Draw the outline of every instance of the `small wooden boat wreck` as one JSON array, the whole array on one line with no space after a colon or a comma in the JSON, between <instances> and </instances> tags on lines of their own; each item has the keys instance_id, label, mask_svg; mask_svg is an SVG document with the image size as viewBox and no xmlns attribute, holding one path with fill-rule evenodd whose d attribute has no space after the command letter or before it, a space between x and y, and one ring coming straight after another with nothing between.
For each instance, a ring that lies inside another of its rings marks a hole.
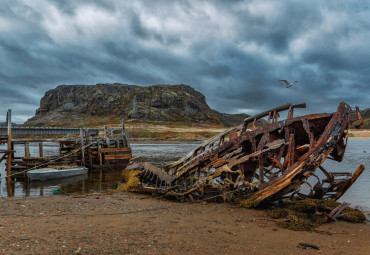
<instances>
[{"instance_id":1,"label":"small wooden boat wreck","mask_svg":"<svg viewBox=\"0 0 370 255\"><path fill-rule=\"evenodd\" d=\"M248 118L240 125L225 131L207 141L176 162L161 167L157 167L148 163L134 163L125 169L132 169L141 170L138 176L143 186L164 195L184 200L201 200L215 198L230 201L237 199L243 199L244 205L253 207L265 202L277 200L285 197L308 198L329 198L338 199L352 184L365 168L362 164L353 175L349 173L332 173L323 168L322 164L327 158L339 162L343 160L347 139L347 131L350 124L358 126L363 122L358 107L354 111L347 103L340 103L336 112L293 117L293 111L297 108L306 108L305 104L295 105L287 104ZM289 111L286 119L279 121L280 111ZM310 187L309 192L305 194L300 189L303 184ZM317 180L317 184L310 184L307 180L310 176ZM318 168L325 178L321 178L314 173Z\"/></svg>"},{"instance_id":2,"label":"small wooden boat wreck","mask_svg":"<svg viewBox=\"0 0 370 255\"><path fill-rule=\"evenodd\" d=\"M49 166L51 167L47 167L28 171L27 174L30 180L52 180L56 179L65 178L81 175L87 174L88 170L88 168L81 166Z\"/></svg>"}]
</instances>

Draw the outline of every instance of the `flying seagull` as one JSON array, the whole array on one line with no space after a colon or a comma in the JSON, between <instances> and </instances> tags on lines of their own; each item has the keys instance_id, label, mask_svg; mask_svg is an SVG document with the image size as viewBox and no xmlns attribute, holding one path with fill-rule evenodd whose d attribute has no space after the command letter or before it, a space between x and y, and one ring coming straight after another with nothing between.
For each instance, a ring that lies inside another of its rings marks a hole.
<instances>
[{"instance_id":1,"label":"flying seagull","mask_svg":"<svg viewBox=\"0 0 370 255\"><path fill-rule=\"evenodd\" d=\"M287 88L291 87L293 84L298 82L299 81L295 81L291 83L290 83L286 80L278 80L283 82L287 85L286 88Z\"/></svg>"}]
</instances>

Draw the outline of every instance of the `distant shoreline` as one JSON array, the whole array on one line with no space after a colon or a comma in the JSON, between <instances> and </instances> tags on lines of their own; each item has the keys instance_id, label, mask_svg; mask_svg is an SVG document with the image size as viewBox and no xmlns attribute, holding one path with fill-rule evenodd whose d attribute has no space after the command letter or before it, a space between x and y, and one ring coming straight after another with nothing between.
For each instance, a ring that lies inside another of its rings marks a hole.
<instances>
[{"instance_id":1,"label":"distant shoreline","mask_svg":"<svg viewBox=\"0 0 370 255\"><path fill-rule=\"evenodd\" d=\"M208 137L197 138L193 137L192 139L191 134L187 139L184 135L181 137L156 137L151 138L145 137L140 138L136 137L133 137L129 139L133 143L140 143L144 142L155 143L162 143L166 142L173 143L178 143L189 142L200 143L210 138ZM370 130L362 130L350 129L348 133L348 138L351 139L370 139ZM215 136L217 134L216 130L222 132L222 128L218 130L213 128L209 128L211 129ZM179 132L178 133L178 134L185 133L187 133L183 131ZM194 131L190 129L190 133L194 132ZM206 128L202 130L204 131L208 130Z\"/></svg>"},{"instance_id":2,"label":"distant shoreline","mask_svg":"<svg viewBox=\"0 0 370 255\"><path fill-rule=\"evenodd\" d=\"M350 129L348 133L348 138L351 139L370 139L370 130L358 129L360 130L354 129Z\"/></svg>"}]
</instances>

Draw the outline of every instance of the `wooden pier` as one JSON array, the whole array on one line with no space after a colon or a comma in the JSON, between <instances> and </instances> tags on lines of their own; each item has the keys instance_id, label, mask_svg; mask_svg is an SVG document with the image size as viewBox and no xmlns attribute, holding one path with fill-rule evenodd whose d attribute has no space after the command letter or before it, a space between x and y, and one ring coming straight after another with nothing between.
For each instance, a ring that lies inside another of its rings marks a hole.
<instances>
[{"instance_id":1,"label":"wooden pier","mask_svg":"<svg viewBox=\"0 0 370 255\"><path fill-rule=\"evenodd\" d=\"M80 133L80 128L74 128L52 127L13 127L11 131L13 135L79 135ZM89 134L93 136L96 136L100 133L98 132L103 130L104 129L91 128L93 129L88 129ZM8 132L8 127L0 127L0 136L7 136Z\"/></svg>"},{"instance_id":2,"label":"wooden pier","mask_svg":"<svg viewBox=\"0 0 370 255\"><path fill-rule=\"evenodd\" d=\"M130 145L127 132L122 121L122 128L118 129L110 129L104 126L104 129L88 128L43 128L39 127L31 128L11 128L11 110L8 110L8 126L5 134L4 128L0 128L0 143L7 144L7 150L0 150L0 163L6 159L7 179L10 182L10 177L21 178L26 178L28 170L51 166L82 165L92 169L97 167L101 168L113 166L120 166L124 167L132 157ZM12 134L21 135L72 135L74 138L52 139L35 139L13 138ZM59 150L54 156L45 156L44 147L44 143L57 143ZM20 156L16 154L15 147L24 146L24 155ZM39 149L36 155L31 155L30 148L31 143Z\"/></svg>"}]
</instances>

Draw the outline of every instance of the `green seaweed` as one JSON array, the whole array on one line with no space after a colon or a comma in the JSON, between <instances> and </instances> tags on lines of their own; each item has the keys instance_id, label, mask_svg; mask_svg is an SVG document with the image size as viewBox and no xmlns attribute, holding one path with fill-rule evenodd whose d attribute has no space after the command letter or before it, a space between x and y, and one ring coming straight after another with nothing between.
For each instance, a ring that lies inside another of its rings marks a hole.
<instances>
[{"instance_id":1,"label":"green seaweed","mask_svg":"<svg viewBox=\"0 0 370 255\"><path fill-rule=\"evenodd\" d=\"M323 223L325 218L324 213L328 214L334 209L341 204L333 200L311 199L303 199L305 200L293 201L287 200L272 208L268 210L268 214L270 218L277 219L281 219L277 221L277 225L281 227L286 228L297 231L313 231L315 227ZM361 223L367 220L365 216L360 210L348 207L342 211L340 216L337 217L338 220L341 220L354 223Z\"/></svg>"}]
</instances>

